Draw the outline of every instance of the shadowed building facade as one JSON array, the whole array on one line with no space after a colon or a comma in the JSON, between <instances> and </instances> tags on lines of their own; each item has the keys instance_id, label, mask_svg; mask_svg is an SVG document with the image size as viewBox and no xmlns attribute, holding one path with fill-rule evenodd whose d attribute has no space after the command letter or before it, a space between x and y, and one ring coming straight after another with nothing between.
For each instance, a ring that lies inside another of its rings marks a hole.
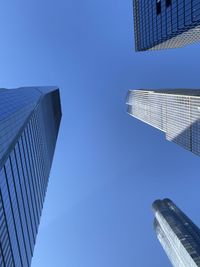
<instances>
[{"instance_id":1,"label":"shadowed building facade","mask_svg":"<svg viewBox=\"0 0 200 267\"><path fill-rule=\"evenodd\" d=\"M195 267L200 266L200 230L172 201L168 199L162 200L156 200L153 204L153 209L155 216L154 223L154 227L158 238L162 246L174 267Z\"/></svg>"},{"instance_id":2,"label":"shadowed building facade","mask_svg":"<svg viewBox=\"0 0 200 267\"><path fill-rule=\"evenodd\" d=\"M5 89L0 89L0 267L26 267L30 266L39 225L44 200L46 191L58 133L61 117L61 110L59 89L55 87L29 87L9 90Z\"/></svg>"},{"instance_id":3,"label":"shadowed building facade","mask_svg":"<svg viewBox=\"0 0 200 267\"><path fill-rule=\"evenodd\" d=\"M133 0L134 20L135 42L135 50L137 51L154 50L172 48L178 48L197 41L200 39L200 0Z\"/></svg>"},{"instance_id":4,"label":"shadowed building facade","mask_svg":"<svg viewBox=\"0 0 200 267\"><path fill-rule=\"evenodd\" d=\"M190 151L200 156L200 90L184 89L177 89L171 90L165 89L167 90L131 90L128 92L127 101L128 108L127 112L132 116L164 132L167 140L172 141Z\"/></svg>"}]
</instances>

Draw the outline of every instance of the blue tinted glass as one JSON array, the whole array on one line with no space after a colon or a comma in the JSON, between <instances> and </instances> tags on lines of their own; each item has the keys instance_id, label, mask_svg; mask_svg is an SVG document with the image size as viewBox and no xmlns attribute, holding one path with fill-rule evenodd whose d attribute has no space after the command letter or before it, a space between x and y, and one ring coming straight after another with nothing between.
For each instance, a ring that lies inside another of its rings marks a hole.
<instances>
[{"instance_id":1,"label":"blue tinted glass","mask_svg":"<svg viewBox=\"0 0 200 267\"><path fill-rule=\"evenodd\" d=\"M39 223L46 190L60 123L61 117L61 111L59 91L56 87L32 87L9 90L0 89L0 189L0 266L17 266L22 267L30 266Z\"/></svg>"},{"instance_id":2,"label":"blue tinted glass","mask_svg":"<svg viewBox=\"0 0 200 267\"><path fill-rule=\"evenodd\" d=\"M135 45L137 51L142 51L152 49L152 50L157 49L172 48L181 47L185 45L200 40L200 35L199 30L197 30L200 26L200 4L199 0L147 0L133 0L135 32Z\"/></svg>"}]
</instances>

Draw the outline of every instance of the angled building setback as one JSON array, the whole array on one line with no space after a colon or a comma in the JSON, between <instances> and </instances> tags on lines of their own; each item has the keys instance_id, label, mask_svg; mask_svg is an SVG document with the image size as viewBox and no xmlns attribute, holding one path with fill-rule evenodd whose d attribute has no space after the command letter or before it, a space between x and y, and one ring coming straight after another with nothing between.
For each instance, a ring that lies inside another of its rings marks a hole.
<instances>
[{"instance_id":1,"label":"angled building setback","mask_svg":"<svg viewBox=\"0 0 200 267\"><path fill-rule=\"evenodd\" d=\"M155 50L173 48L178 48L199 41L200 37L200 4L199 0L133 0L134 27L135 37L135 51Z\"/></svg>"},{"instance_id":2,"label":"angled building setback","mask_svg":"<svg viewBox=\"0 0 200 267\"><path fill-rule=\"evenodd\" d=\"M165 199L163 200L156 200L153 204L153 210L155 215L154 224L154 228L156 232L158 239L166 253L171 262L174 267L195 267L200 266L200 231L198 227L169 199Z\"/></svg>"},{"instance_id":3,"label":"angled building setback","mask_svg":"<svg viewBox=\"0 0 200 267\"><path fill-rule=\"evenodd\" d=\"M132 116L164 132L167 140L172 141L197 155L200 155L200 90L184 89L167 89L163 90L131 90L128 92L127 101L128 108L127 112Z\"/></svg>"},{"instance_id":4,"label":"angled building setback","mask_svg":"<svg viewBox=\"0 0 200 267\"><path fill-rule=\"evenodd\" d=\"M30 267L43 205L48 183L49 176L59 128L61 117L61 110L59 89L55 87L25 87L27 88L9 89L0 89L0 215L0 267Z\"/></svg>"}]
</instances>

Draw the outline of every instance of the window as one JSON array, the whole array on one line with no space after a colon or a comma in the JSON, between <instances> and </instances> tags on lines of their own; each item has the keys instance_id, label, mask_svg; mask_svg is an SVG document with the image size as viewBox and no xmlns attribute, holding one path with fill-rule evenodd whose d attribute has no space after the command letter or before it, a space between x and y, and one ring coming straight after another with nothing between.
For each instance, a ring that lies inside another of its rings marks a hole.
<instances>
[{"instance_id":1,"label":"window","mask_svg":"<svg viewBox=\"0 0 200 267\"><path fill-rule=\"evenodd\" d=\"M156 0L156 12L158 16L161 12L161 0Z\"/></svg>"},{"instance_id":2,"label":"window","mask_svg":"<svg viewBox=\"0 0 200 267\"><path fill-rule=\"evenodd\" d=\"M166 7L168 7L172 5L172 0L166 0Z\"/></svg>"}]
</instances>

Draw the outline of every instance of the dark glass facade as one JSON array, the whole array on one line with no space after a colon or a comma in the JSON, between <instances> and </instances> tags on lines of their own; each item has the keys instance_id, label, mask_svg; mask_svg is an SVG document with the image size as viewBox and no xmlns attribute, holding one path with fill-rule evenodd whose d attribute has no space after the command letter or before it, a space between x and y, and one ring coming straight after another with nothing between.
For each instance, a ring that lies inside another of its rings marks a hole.
<instances>
[{"instance_id":1,"label":"dark glass facade","mask_svg":"<svg viewBox=\"0 0 200 267\"><path fill-rule=\"evenodd\" d=\"M26 267L30 266L39 225L44 200L46 191L58 133L61 117L61 110L59 89L55 87L29 87L9 90L5 89L0 89L0 267Z\"/></svg>"},{"instance_id":2,"label":"dark glass facade","mask_svg":"<svg viewBox=\"0 0 200 267\"><path fill-rule=\"evenodd\" d=\"M156 200L153 204L153 209L155 214L154 227L158 238L165 251L174 267L195 267L200 266L200 230L172 201L168 199L162 200Z\"/></svg>"},{"instance_id":3,"label":"dark glass facade","mask_svg":"<svg viewBox=\"0 0 200 267\"><path fill-rule=\"evenodd\" d=\"M134 19L135 41L135 50L137 51L154 50L170 48L176 48L181 47L194 42L199 41L200 37L200 0L133 0Z\"/></svg>"}]
</instances>

